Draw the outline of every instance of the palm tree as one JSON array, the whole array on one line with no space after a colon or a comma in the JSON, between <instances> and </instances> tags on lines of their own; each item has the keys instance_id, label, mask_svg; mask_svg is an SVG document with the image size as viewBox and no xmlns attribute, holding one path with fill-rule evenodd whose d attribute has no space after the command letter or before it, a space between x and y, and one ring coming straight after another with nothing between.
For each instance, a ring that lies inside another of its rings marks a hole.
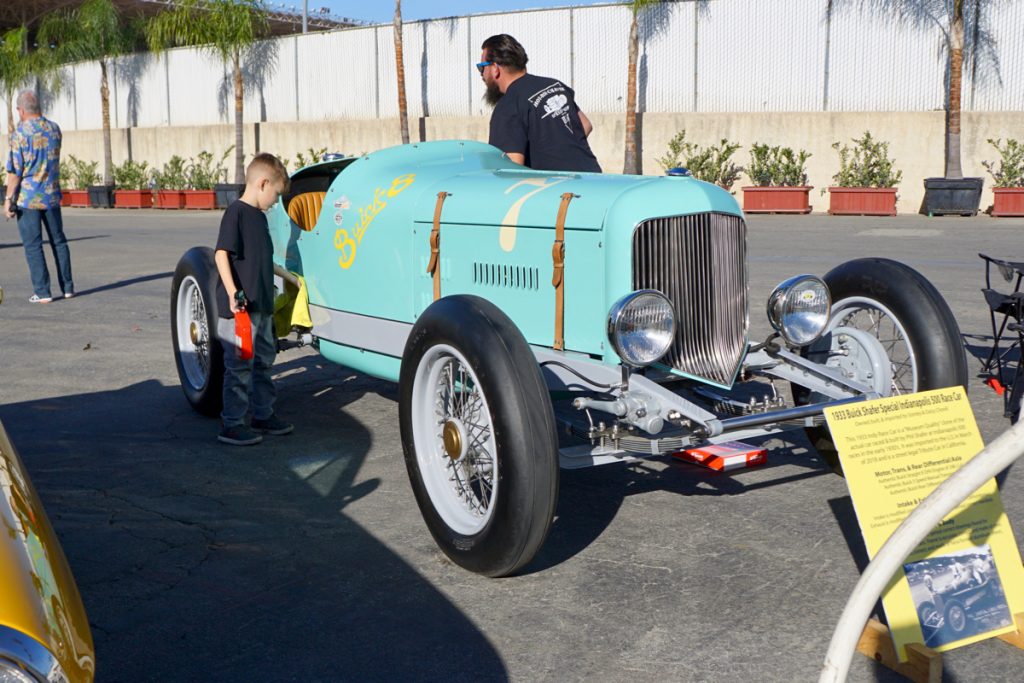
<instances>
[{"instance_id":1,"label":"palm tree","mask_svg":"<svg viewBox=\"0 0 1024 683\"><path fill-rule=\"evenodd\" d=\"M147 37L152 50L156 53L169 46L194 45L219 58L226 65L231 65L234 85L235 161L234 183L244 184L243 117L243 103L244 95L242 61L246 50L269 33L269 26L262 0L177 0L172 8L155 16L147 26Z\"/></svg>"},{"instance_id":2,"label":"palm tree","mask_svg":"<svg viewBox=\"0 0 1024 683\"><path fill-rule=\"evenodd\" d=\"M628 0L625 4L631 9L631 20L628 47L628 63L625 134L625 153L623 173L638 174L642 172L637 151L636 123L637 119L637 67L639 51L640 27L641 16L655 5L673 3L673 0ZM706 9L708 0L692 0L698 10ZM651 27L656 31L659 27Z\"/></svg>"},{"instance_id":3,"label":"palm tree","mask_svg":"<svg viewBox=\"0 0 1024 683\"><path fill-rule=\"evenodd\" d=\"M100 67L101 79L100 86L104 155L103 184L113 185L110 122L109 84L108 73L113 59L129 52L134 48L138 34L136 26L124 22L118 8L109 0L86 0L82 5L74 9L52 13L44 17L38 33L39 43L52 47L57 61L61 63L80 61L97 61Z\"/></svg>"},{"instance_id":4,"label":"palm tree","mask_svg":"<svg viewBox=\"0 0 1024 683\"><path fill-rule=\"evenodd\" d=\"M393 25L398 93L398 103L401 135L403 144L410 143L408 119L403 53L401 0L396 0Z\"/></svg>"},{"instance_id":5,"label":"palm tree","mask_svg":"<svg viewBox=\"0 0 1024 683\"><path fill-rule=\"evenodd\" d=\"M622 173L631 174L637 174L641 172L638 161L636 143L637 66L639 49L639 17L643 11L662 0L631 0L629 4L631 11L631 20L628 47L628 66L626 104L625 139L624 167Z\"/></svg>"},{"instance_id":6,"label":"palm tree","mask_svg":"<svg viewBox=\"0 0 1024 683\"><path fill-rule=\"evenodd\" d=\"M26 41L26 29L23 27L6 31L0 38L0 86L5 100L9 135L13 133L14 127L13 112L11 104L15 91L25 82L32 72L24 46Z\"/></svg>"},{"instance_id":7,"label":"palm tree","mask_svg":"<svg viewBox=\"0 0 1024 683\"><path fill-rule=\"evenodd\" d=\"M943 46L949 61L948 87L946 101L945 139L946 143L945 178L962 179L961 148L961 111L963 67L965 63L993 68L998 75L998 58L994 49L995 41L989 29L991 10L999 3L1009 4L1014 0L834 0L837 8L846 5L854 5L863 10L892 15L900 24L919 29L932 29L937 26L943 33Z\"/></svg>"}]
</instances>

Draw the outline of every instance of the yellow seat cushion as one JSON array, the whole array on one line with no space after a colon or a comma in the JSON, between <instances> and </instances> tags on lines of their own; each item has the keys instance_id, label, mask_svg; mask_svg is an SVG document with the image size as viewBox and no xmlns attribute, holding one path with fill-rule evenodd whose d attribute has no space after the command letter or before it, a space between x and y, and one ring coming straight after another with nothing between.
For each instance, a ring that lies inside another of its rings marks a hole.
<instances>
[{"instance_id":1,"label":"yellow seat cushion","mask_svg":"<svg viewBox=\"0 0 1024 683\"><path fill-rule=\"evenodd\" d=\"M293 197L289 203L287 212L289 216L302 230L309 231L315 226L322 208L326 192L320 191L303 192Z\"/></svg>"}]
</instances>

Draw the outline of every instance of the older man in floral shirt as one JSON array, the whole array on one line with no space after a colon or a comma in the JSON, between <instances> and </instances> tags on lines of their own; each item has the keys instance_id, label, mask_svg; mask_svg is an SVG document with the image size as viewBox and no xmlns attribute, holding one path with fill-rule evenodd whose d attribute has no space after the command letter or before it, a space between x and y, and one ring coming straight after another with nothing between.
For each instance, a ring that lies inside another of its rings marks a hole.
<instances>
[{"instance_id":1,"label":"older man in floral shirt","mask_svg":"<svg viewBox=\"0 0 1024 683\"><path fill-rule=\"evenodd\" d=\"M33 303L50 303L52 299L49 273L43 252L41 227L45 226L56 264L59 285L64 298L72 298L74 294L69 248L63 230L60 203L62 196L59 184L59 161L62 139L61 131L57 124L42 117L36 94L29 89L18 94L17 106L20 122L11 137L4 202L4 212L7 218L16 217L28 264L34 292L29 301Z\"/></svg>"}]
</instances>

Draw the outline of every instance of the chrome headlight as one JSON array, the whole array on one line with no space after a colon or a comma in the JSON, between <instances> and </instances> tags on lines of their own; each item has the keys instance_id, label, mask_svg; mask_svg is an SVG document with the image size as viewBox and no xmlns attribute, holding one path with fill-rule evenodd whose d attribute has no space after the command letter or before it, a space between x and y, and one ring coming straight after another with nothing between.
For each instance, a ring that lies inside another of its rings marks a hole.
<instances>
[{"instance_id":1,"label":"chrome headlight","mask_svg":"<svg viewBox=\"0 0 1024 683\"><path fill-rule=\"evenodd\" d=\"M39 683L39 679L22 668L13 662L5 659L0 659L0 683Z\"/></svg>"},{"instance_id":2,"label":"chrome headlight","mask_svg":"<svg viewBox=\"0 0 1024 683\"><path fill-rule=\"evenodd\" d=\"M672 304L665 295L655 290L641 290L626 295L611 308L608 319L608 337L621 360L627 365L638 368L652 364L661 358L669 349L673 341L676 327L675 312Z\"/></svg>"},{"instance_id":3,"label":"chrome headlight","mask_svg":"<svg viewBox=\"0 0 1024 683\"><path fill-rule=\"evenodd\" d=\"M810 275L800 275L789 279L778 285L768 299L767 312L770 323L775 330L780 333L788 344L800 347L810 344L819 338L824 332L829 320L831 305L831 297L827 286L820 278Z\"/></svg>"}]
</instances>

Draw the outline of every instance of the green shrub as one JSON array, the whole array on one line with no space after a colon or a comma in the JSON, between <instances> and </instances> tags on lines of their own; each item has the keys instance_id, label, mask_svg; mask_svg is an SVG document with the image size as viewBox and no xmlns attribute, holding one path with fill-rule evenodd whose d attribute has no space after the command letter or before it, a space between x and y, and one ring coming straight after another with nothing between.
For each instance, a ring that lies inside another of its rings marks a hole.
<instances>
[{"instance_id":1,"label":"green shrub","mask_svg":"<svg viewBox=\"0 0 1024 683\"><path fill-rule=\"evenodd\" d=\"M63 186L71 189L84 190L93 185L97 185L101 179L97 171L98 162L86 162L68 154L66 160L61 162L60 172Z\"/></svg>"},{"instance_id":2,"label":"green shrub","mask_svg":"<svg viewBox=\"0 0 1024 683\"><path fill-rule=\"evenodd\" d=\"M309 157L304 156L302 152L297 153L296 158L296 170L300 169L313 164L319 163L327 152L327 148L314 149L310 147L307 150Z\"/></svg>"},{"instance_id":3,"label":"green shrub","mask_svg":"<svg viewBox=\"0 0 1024 683\"><path fill-rule=\"evenodd\" d=\"M984 167L990 172L995 182L995 187L1024 187L1024 144L1014 139L1008 139L1004 146L1001 139L988 139L987 141L994 146L1001 156L997 166L995 162L983 161Z\"/></svg>"},{"instance_id":4,"label":"green shrub","mask_svg":"<svg viewBox=\"0 0 1024 683\"><path fill-rule=\"evenodd\" d=\"M177 155L173 155L169 161L165 163L161 169L153 171L153 178L158 190L183 190L189 185L186 176L186 163L184 159Z\"/></svg>"},{"instance_id":5,"label":"green shrub","mask_svg":"<svg viewBox=\"0 0 1024 683\"><path fill-rule=\"evenodd\" d=\"M854 139L852 148L837 142L831 146L838 151L840 158L840 172L832 177L836 187L864 187L887 188L896 187L902 179L902 172L894 169L894 161L888 157L888 143L875 140L868 131L861 139Z\"/></svg>"},{"instance_id":6,"label":"green shrub","mask_svg":"<svg viewBox=\"0 0 1024 683\"><path fill-rule=\"evenodd\" d=\"M669 142L667 155L656 160L665 170L680 167L686 168L692 176L700 180L716 184L726 189L730 189L744 168L731 163L731 157L741 146L723 138L718 145L703 147L685 140L685 130L680 130Z\"/></svg>"},{"instance_id":7,"label":"green shrub","mask_svg":"<svg viewBox=\"0 0 1024 683\"><path fill-rule=\"evenodd\" d=\"M811 154L802 149L796 154L791 148L771 147L765 144L754 143L751 149L751 162L747 172L753 184L762 187L786 187L807 186L807 177L805 165Z\"/></svg>"},{"instance_id":8,"label":"green shrub","mask_svg":"<svg viewBox=\"0 0 1024 683\"><path fill-rule=\"evenodd\" d=\"M126 160L122 165L114 165L112 170L115 185L118 189L129 190L141 190L148 189L151 173L148 166L148 162L137 162L130 160Z\"/></svg>"},{"instance_id":9,"label":"green shrub","mask_svg":"<svg viewBox=\"0 0 1024 683\"><path fill-rule=\"evenodd\" d=\"M187 162L185 170L186 183L189 189L200 190L212 190L215 184L226 182L227 172L225 161L233 149L231 145L217 161L211 152L203 151Z\"/></svg>"}]
</instances>

